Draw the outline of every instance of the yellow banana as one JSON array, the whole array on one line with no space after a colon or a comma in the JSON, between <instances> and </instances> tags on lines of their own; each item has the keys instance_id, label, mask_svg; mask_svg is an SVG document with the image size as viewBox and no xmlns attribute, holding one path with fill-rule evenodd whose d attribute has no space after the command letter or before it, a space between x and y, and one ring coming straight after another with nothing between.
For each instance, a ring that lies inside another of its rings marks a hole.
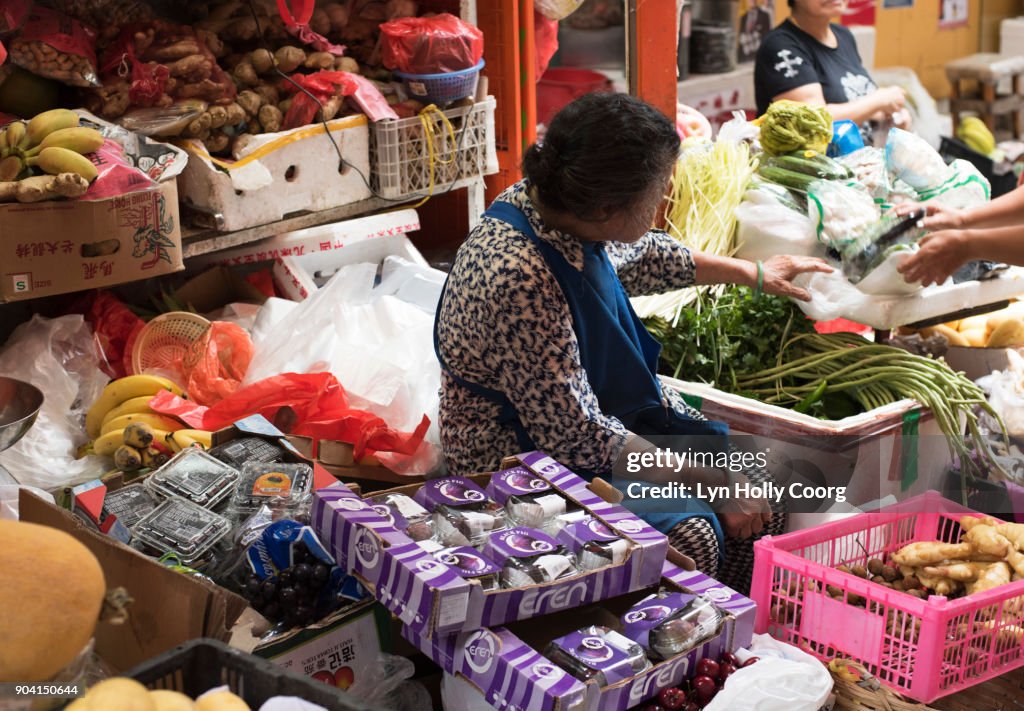
<instances>
[{"instance_id":1,"label":"yellow banana","mask_svg":"<svg viewBox=\"0 0 1024 711\"><path fill-rule=\"evenodd\" d=\"M204 449L210 449L212 445L212 433L207 431L190 429L182 429L169 433L165 440L176 453L191 446L197 445Z\"/></svg>"},{"instance_id":2,"label":"yellow banana","mask_svg":"<svg viewBox=\"0 0 1024 711\"><path fill-rule=\"evenodd\" d=\"M39 145L49 134L62 129L79 126L79 116L73 111L66 109L54 109L42 113L36 116L29 121L24 139L18 143L24 149Z\"/></svg>"},{"instance_id":3,"label":"yellow banana","mask_svg":"<svg viewBox=\"0 0 1024 711\"><path fill-rule=\"evenodd\" d=\"M9 150L21 147L21 144L25 141L26 135L26 127L24 122L20 121L16 121L8 125L6 129L7 142L7 146Z\"/></svg>"},{"instance_id":4,"label":"yellow banana","mask_svg":"<svg viewBox=\"0 0 1024 711\"><path fill-rule=\"evenodd\" d=\"M24 168L24 164L21 158L15 155L11 155L0 160L0 182L5 182L14 181Z\"/></svg>"},{"instance_id":5,"label":"yellow banana","mask_svg":"<svg viewBox=\"0 0 1024 711\"><path fill-rule=\"evenodd\" d=\"M103 145L104 139L101 133L95 129L87 127L78 126L55 131L46 136L40 144L25 153L26 157L34 156L47 148L54 147L61 147L83 155L95 152Z\"/></svg>"},{"instance_id":6,"label":"yellow banana","mask_svg":"<svg viewBox=\"0 0 1024 711\"><path fill-rule=\"evenodd\" d=\"M102 432L106 423L113 419L129 414L144 413L150 413L155 414L149 407L148 403L152 396L150 395L144 395L126 401L111 409L104 417L99 430Z\"/></svg>"},{"instance_id":7,"label":"yellow banana","mask_svg":"<svg viewBox=\"0 0 1024 711\"><path fill-rule=\"evenodd\" d=\"M104 456L113 456L116 451L124 444L124 434L123 430L115 430L102 435L93 441L92 446L93 454ZM170 433L160 430L153 430L154 440L159 441L164 441Z\"/></svg>"},{"instance_id":8,"label":"yellow banana","mask_svg":"<svg viewBox=\"0 0 1024 711\"><path fill-rule=\"evenodd\" d=\"M991 131L985 123L977 117L971 116L963 119L958 128L957 137L973 149L985 155L991 154L995 149L995 139Z\"/></svg>"},{"instance_id":9,"label":"yellow banana","mask_svg":"<svg viewBox=\"0 0 1024 711\"><path fill-rule=\"evenodd\" d=\"M90 437L95 438L101 434L101 425L106 415L114 408L128 400L144 396L150 397L163 390L168 390L178 396L183 396L183 390L171 380L158 376L145 374L129 376L113 381L106 386L97 400L90 408L86 416L86 432Z\"/></svg>"},{"instance_id":10,"label":"yellow banana","mask_svg":"<svg viewBox=\"0 0 1024 711\"><path fill-rule=\"evenodd\" d=\"M171 432L182 429L186 426L174 419L155 413L130 413L111 419L105 420L101 427L101 436L111 431L123 431L129 424L136 423L145 424L155 430L162 430Z\"/></svg>"},{"instance_id":11,"label":"yellow banana","mask_svg":"<svg viewBox=\"0 0 1024 711\"><path fill-rule=\"evenodd\" d=\"M98 175L98 169L87 157L68 149L57 147L44 148L37 156L26 159L28 165L37 167L51 175L58 175L64 173L76 173L91 183Z\"/></svg>"}]
</instances>

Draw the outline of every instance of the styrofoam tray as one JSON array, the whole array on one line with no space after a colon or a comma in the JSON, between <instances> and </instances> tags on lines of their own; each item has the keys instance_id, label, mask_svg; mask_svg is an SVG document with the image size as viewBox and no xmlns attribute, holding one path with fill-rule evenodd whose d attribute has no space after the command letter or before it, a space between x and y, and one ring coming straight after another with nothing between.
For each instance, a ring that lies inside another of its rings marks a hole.
<instances>
[{"instance_id":1,"label":"styrofoam tray","mask_svg":"<svg viewBox=\"0 0 1024 711\"><path fill-rule=\"evenodd\" d=\"M878 296L868 301L858 310L840 314L844 318L881 330L886 330L935 318L972 308L996 303L1024 294L1024 268L1015 267L990 280L966 282L953 285L929 288L908 296Z\"/></svg>"}]
</instances>

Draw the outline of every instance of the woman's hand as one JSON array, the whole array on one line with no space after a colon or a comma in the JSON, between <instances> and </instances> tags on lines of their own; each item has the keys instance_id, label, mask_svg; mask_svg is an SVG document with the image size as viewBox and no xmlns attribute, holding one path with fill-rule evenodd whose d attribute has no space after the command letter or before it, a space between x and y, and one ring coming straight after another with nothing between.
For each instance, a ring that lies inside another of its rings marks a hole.
<instances>
[{"instance_id":1,"label":"woman's hand","mask_svg":"<svg viewBox=\"0 0 1024 711\"><path fill-rule=\"evenodd\" d=\"M906 101L906 95L902 88L894 86L879 88L871 96L874 100L877 110L881 112L888 117L892 117L896 113L904 108Z\"/></svg>"},{"instance_id":2,"label":"woman's hand","mask_svg":"<svg viewBox=\"0 0 1024 711\"><path fill-rule=\"evenodd\" d=\"M903 203L895 207L896 215L904 216L914 211L924 210L926 215L923 221L923 228L930 230L962 229L968 225L965 211L935 203Z\"/></svg>"},{"instance_id":3,"label":"woman's hand","mask_svg":"<svg viewBox=\"0 0 1024 711\"><path fill-rule=\"evenodd\" d=\"M746 539L761 532L772 519L772 513L768 499L762 498L735 496L737 484L749 483L749 479L742 475L733 473L729 475L729 479L733 495L723 499L713 507L725 533L728 537L736 539Z\"/></svg>"},{"instance_id":4,"label":"woman's hand","mask_svg":"<svg viewBox=\"0 0 1024 711\"><path fill-rule=\"evenodd\" d=\"M805 290L795 286L791 283L794 278L800 274L817 272L826 273L833 271L832 267L819 258L784 255L777 255L763 262L763 279L762 292L773 295L793 298L803 301L811 301L810 294Z\"/></svg>"},{"instance_id":5,"label":"woman's hand","mask_svg":"<svg viewBox=\"0 0 1024 711\"><path fill-rule=\"evenodd\" d=\"M971 259L970 248L971 237L968 231L959 229L937 231L926 236L918 243L920 248L916 253L903 260L897 268L908 283L921 282L923 286L942 283L963 264Z\"/></svg>"}]
</instances>

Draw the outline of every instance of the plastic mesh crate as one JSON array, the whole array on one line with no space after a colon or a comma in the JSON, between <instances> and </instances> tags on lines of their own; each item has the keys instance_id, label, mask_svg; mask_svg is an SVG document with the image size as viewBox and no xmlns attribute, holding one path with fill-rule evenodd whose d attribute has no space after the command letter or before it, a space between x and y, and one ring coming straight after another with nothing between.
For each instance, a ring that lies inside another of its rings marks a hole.
<instances>
[{"instance_id":1,"label":"plastic mesh crate","mask_svg":"<svg viewBox=\"0 0 1024 711\"><path fill-rule=\"evenodd\" d=\"M211 639L197 639L184 644L137 666L126 674L151 689L164 689L178 691L194 698L213 688L226 685L255 710L274 696L295 696L333 711L380 711L325 683L295 674L271 663Z\"/></svg>"},{"instance_id":2,"label":"plastic mesh crate","mask_svg":"<svg viewBox=\"0 0 1024 711\"><path fill-rule=\"evenodd\" d=\"M927 703L1024 665L1021 649L1024 636L1024 580L957 599L934 597L923 600L835 569L839 565L865 565L870 558L883 558L911 541L958 542L960 535L959 517L971 511L930 492L887 509L756 542L751 597L758 603L756 630L799 647L825 660L847 656L859 661L884 684L913 699Z\"/></svg>"},{"instance_id":3,"label":"plastic mesh crate","mask_svg":"<svg viewBox=\"0 0 1024 711\"><path fill-rule=\"evenodd\" d=\"M431 177L430 142L433 142L433 194L442 193L455 183L496 172L497 168L494 121L495 101L492 96L471 106L449 109L442 112L451 126L451 132L437 113L427 115L433 129L432 138L419 117L374 123L371 135L371 161L373 168L373 186L376 193L390 199L424 196L430 193Z\"/></svg>"}]
</instances>

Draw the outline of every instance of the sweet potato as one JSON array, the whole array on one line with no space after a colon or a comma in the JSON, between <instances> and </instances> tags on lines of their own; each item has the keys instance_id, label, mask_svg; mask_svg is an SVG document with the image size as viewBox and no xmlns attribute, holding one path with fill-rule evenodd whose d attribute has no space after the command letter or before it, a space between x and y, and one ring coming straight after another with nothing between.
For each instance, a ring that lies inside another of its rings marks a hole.
<instances>
[{"instance_id":1,"label":"sweet potato","mask_svg":"<svg viewBox=\"0 0 1024 711\"><path fill-rule=\"evenodd\" d=\"M275 64L274 55L268 50L264 48L259 48L252 51L249 57L249 61L256 73L261 75L269 73L273 69Z\"/></svg>"},{"instance_id":2,"label":"sweet potato","mask_svg":"<svg viewBox=\"0 0 1024 711\"><path fill-rule=\"evenodd\" d=\"M278 49L275 53L275 58L278 69L287 74L292 72L304 63L307 54L300 48L291 46L286 46Z\"/></svg>"},{"instance_id":3,"label":"sweet potato","mask_svg":"<svg viewBox=\"0 0 1024 711\"><path fill-rule=\"evenodd\" d=\"M283 119L283 115L277 107L272 105L265 105L260 108L258 116L260 125L266 133L272 133L280 130Z\"/></svg>"}]
</instances>

